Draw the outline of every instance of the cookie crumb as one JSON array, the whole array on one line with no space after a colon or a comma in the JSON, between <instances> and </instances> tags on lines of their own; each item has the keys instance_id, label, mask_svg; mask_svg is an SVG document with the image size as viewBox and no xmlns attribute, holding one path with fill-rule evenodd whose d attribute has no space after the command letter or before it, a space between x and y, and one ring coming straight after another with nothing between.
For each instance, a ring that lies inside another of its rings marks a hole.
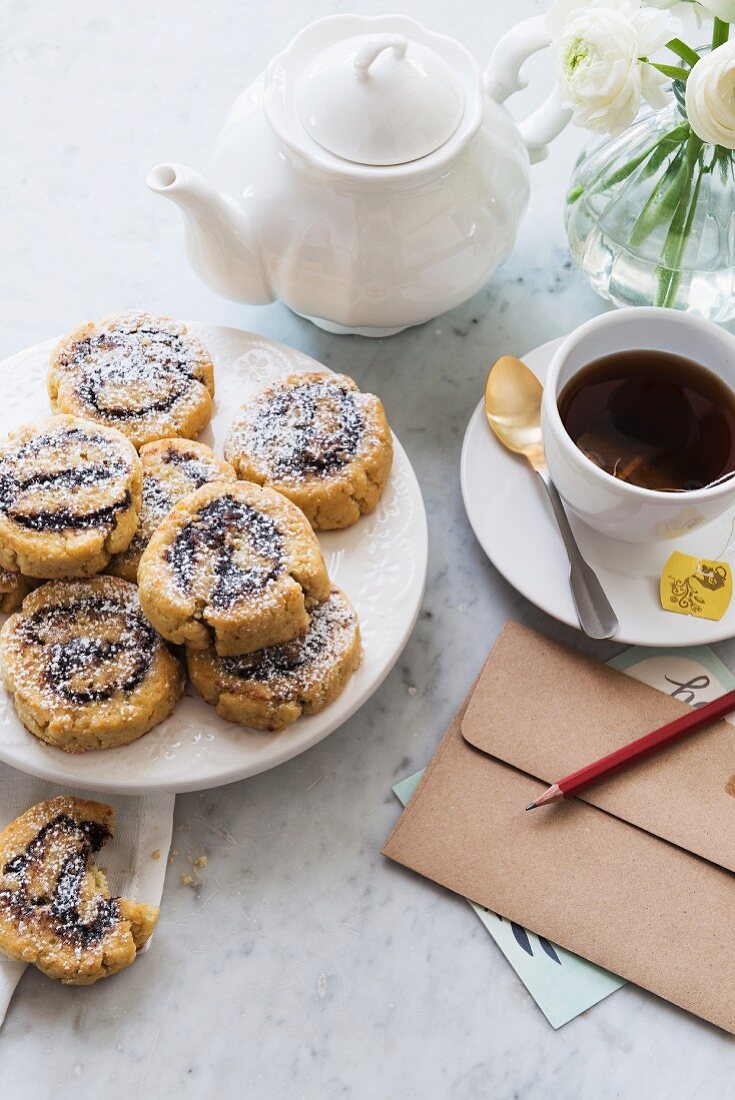
<instances>
[{"instance_id":1,"label":"cookie crumb","mask_svg":"<svg viewBox=\"0 0 735 1100\"><path fill-rule=\"evenodd\" d=\"M192 860L193 866L199 868L204 867L208 865L208 857L205 855L201 855Z\"/></svg>"},{"instance_id":2,"label":"cookie crumb","mask_svg":"<svg viewBox=\"0 0 735 1100\"><path fill-rule=\"evenodd\" d=\"M155 861L159 861L161 857L160 849L156 849L151 852L151 859Z\"/></svg>"},{"instance_id":3,"label":"cookie crumb","mask_svg":"<svg viewBox=\"0 0 735 1100\"><path fill-rule=\"evenodd\" d=\"M186 874L182 874L180 878L181 885L188 887L194 887L196 883L194 877L190 875Z\"/></svg>"}]
</instances>

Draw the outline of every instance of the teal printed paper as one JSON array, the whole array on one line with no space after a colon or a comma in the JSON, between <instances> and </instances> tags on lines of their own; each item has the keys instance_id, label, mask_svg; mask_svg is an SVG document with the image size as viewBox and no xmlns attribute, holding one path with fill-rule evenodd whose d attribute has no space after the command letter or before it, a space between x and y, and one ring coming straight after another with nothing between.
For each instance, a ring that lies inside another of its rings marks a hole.
<instances>
[{"instance_id":1,"label":"teal printed paper","mask_svg":"<svg viewBox=\"0 0 735 1100\"><path fill-rule=\"evenodd\" d=\"M612 974L476 904L469 903L552 1026L558 1028L599 1002L626 983ZM708 646L677 650L632 647L608 662L610 666L696 707L700 706L735 687L735 677ZM421 771L396 784L392 789L403 806L407 804L422 775Z\"/></svg>"},{"instance_id":2,"label":"teal printed paper","mask_svg":"<svg viewBox=\"0 0 735 1100\"><path fill-rule=\"evenodd\" d=\"M644 683L694 706L702 706L735 687L735 676L720 660L708 646L676 650L654 649L633 646L608 662L609 666L623 672ZM735 717L731 716L725 719L735 725Z\"/></svg>"},{"instance_id":3,"label":"teal printed paper","mask_svg":"<svg viewBox=\"0 0 735 1100\"><path fill-rule=\"evenodd\" d=\"M625 984L624 980L567 951L478 905L468 902L520 978L553 1028L560 1027ZM420 771L395 785L392 790L405 807L424 771Z\"/></svg>"}]
</instances>

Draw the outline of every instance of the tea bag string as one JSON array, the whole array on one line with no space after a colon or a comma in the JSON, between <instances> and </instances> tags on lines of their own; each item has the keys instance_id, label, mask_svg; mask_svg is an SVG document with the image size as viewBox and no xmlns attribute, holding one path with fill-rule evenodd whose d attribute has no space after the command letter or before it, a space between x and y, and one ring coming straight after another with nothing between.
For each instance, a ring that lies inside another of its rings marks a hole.
<instances>
[{"instance_id":1,"label":"tea bag string","mask_svg":"<svg viewBox=\"0 0 735 1100\"><path fill-rule=\"evenodd\" d=\"M621 472L617 469L623 460L620 456L615 462L612 472L612 476L625 483L629 483L629 475L634 472L642 463L641 459L632 460ZM695 491L712 488L731 480L735 475L735 471L730 471L703 485L698 485ZM603 469L607 469L604 462L596 453L580 447L583 453L592 461ZM691 492L692 488L667 487L663 491L673 493L686 493Z\"/></svg>"},{"instance_id":2,"label":"tea bag string","mask_svg":"<svg viewBox=\"0 0 735 1100\"><path fill-rule=\"evenodd\" d=\"M723 474L719 477L703 486L701 487L705 489L717 486L729 480L735 476L735 471L730 471ZM675 489L674 492L682 492L688 490Z\"/></svg>"},{"instance_id":3,"label":"tea bag string","mask_svg":"<svg viewBox=\"0 0 735 1100\"><path fill-rule=\"evenodd\" d=\"M723 548L712 560L717 561L723 561L728 553L735 545L735 516L734 514L731 524L727 540ZM704 569L704 562L700 559L697 565L697 571Z\"/></svg>"}]
</instances>

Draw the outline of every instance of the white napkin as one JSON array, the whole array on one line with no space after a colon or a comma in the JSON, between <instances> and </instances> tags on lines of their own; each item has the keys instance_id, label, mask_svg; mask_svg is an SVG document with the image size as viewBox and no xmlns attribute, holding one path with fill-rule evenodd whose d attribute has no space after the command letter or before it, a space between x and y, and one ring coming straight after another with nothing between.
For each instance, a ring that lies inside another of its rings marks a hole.
<instances>
[{"instance_id":1,"label":"white napkin","mask_svg":"<svg viewBox=\"0 0 735 1100\"><path fill-rule=\"evenodd\" d=\"M98 855L99 865L105 868L112 893L156 906L160 905L172 834L175 795L158 793L142 796L127 796L98 794L62 787L25 775L0 763L0 829L4 829L10 822L36 803L62 795L71 795L108 804L115 809L114 835ZM27 964L0 958L0 1028L4 1020L10 1001Z\"/></svg>"}]
</instances>

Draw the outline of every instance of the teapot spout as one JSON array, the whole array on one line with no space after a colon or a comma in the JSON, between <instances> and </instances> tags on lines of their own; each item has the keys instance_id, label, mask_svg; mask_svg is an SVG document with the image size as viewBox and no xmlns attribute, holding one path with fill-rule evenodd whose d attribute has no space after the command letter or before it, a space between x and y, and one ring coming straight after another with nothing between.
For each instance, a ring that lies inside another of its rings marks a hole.
<instances>
[{"instance_id":1,"label":"teapot spout","mask_svg":"<svg viewBox=\"0 0 735 1100\"><path fill-rule=\"evenodd\" d=\"M254 304L266 304L272 302L274 298L250 221L232 199L216 190L203 175L181 165L166 162L152 169L146 181L150 190L175 202L183 212L186 229L187 250L190 262L204 282L225 297Z\"/></svg>"}]
</instances>

